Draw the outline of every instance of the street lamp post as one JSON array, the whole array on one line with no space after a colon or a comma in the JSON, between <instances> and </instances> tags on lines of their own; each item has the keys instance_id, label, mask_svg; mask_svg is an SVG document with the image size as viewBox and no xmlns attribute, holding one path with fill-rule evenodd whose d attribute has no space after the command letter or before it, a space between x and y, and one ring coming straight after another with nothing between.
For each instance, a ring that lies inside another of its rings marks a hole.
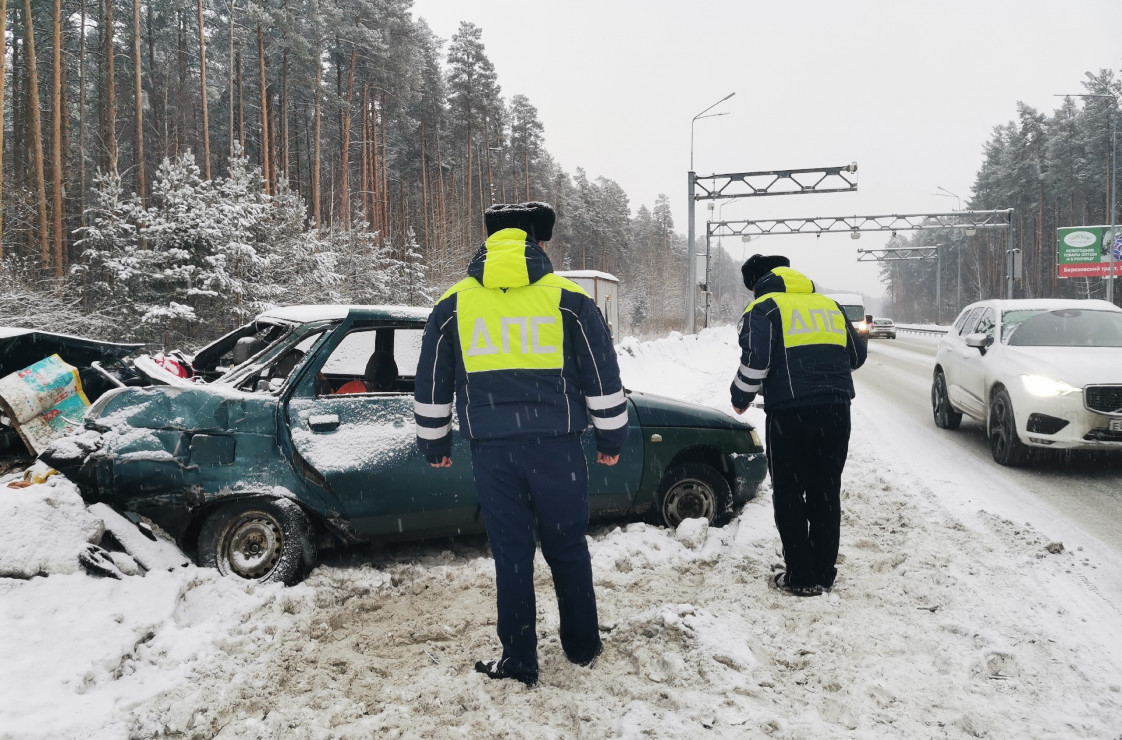
<instances>
[{"instance_id":1,"label":"street lamp post","mask_svg":"<svg viewBox=\"0 0 1122 740\"><path fill-rule=\"evenodd\" d=\"M714 291L711 282L712 245L711 244L710 225L707 224L706 233L706 257L704 282L706 286L704 312L704 327L708 328L710 324L710 311L712 299L715 293L718 301L720 297L719 292ZM723 208L733 201L725 201L716 207L717 222L723 222ZM713 219L714 203L710 201L707 207L710 223ZM723 246L722 236L718 236L717 249L719 254ZM717 278L716 285L720 286L720 278Z\"/></svg>"},{"instance_id":2,"label":"street lamp post","mask_svg":"<svg viewBox=\"0 0 1122 740\"><path fill-rule=\"evenodd\" d=\"M956 302L955 306L956 312L962 307L962 291L961 254L964 244L957 243L956 239L957 272L956 283ZM956 199L956 210L961 212L961 198L956 194L940 185L935 187L943 193L933 193L933 195L944 197L952 197ZM941 317L941 304L937 311Z\"/></svg>"},{"instance_id":3,"label":"street lamp post","mask_svg":"<svg viewBox=\"0 0 1122 740\"><path fill-rule=\"evenodd\" d=\"M1017 268L1019 264L1018 257L1020 250L1014 247L1014 235L1011 221L1010 224L1005 264L1006 274L1006 298L1012 298L1014 294L1014 279L1020 279ZM961 296L961 245L957 249L958 254L957 279L957 301L956 310L962 305ZM955 197L957 206L956 211L961 211L961 197L941 186L935 186L944 193L933 193L933 195L945 197ZM968 227L965 232L967 236L972 236L976 230ZM941 264L941 255L940 261L937 265L937 281L941 280L939 268ZM937 283L936 289L937 303L939 300L939 291L941 283ZM941 316L941 304L937 308L937 314Z\"/></svg>"},{"instance_id":4,"label":"street lamp post","mask_svg":"<svg viewBox=\"0 0 1122 740\"><path fill-rule=\"evenodd\" d=\"M934 193L933 195L944 197L954 197L956 200L956 210L962 210L961 205L961 198L956 194L952 192L941 186L936 186L937 190L944 191L941 193Z\"/></svg>"},{"instance_id":5,"label":"street lamp post","mask_svg":"<svg viewBox=\"0 0 1122 740\"><path fill-rule=\"evenodd\" d=\"M712 250L710 231L709 225L707 222L706 229L705 263L704 284L704 328L709 328L709 318L710 300L712 291L710 283L710 265ZM714 203L710 201L707 207L710 223L713 219Z\"/></svg>"},{"instance_id":6,"label":"street lamp post","mask_svg":"<svg viewBox=\"0 0 1122 740\"><path fill-rule=\"evenodd\" d=\"M942 324L942 250L940 249L935 264L935 323ZM958 294L955 305L955 311L958 311L958 307L963 304L963 262L962 247L958 247ZM942 197L955 197L955 211L963 211L963 199L952 193L945 187L937 184L935 188L942 193L931 193L931 195L938 195Z\"/></svg>"},{"instance_id":7,"label":"street lamp post","mask_svg":"<svg viewBox=\"0 0 1122 740\"><path fill-rule=\"evenodd\" d=\"M736 92L732 92L720 100L705 109L691 119L691 136L690 159L690 171L694 172L694 125L697 119L724 115L727 115L727 112L715 113L706 115L711 109L734 96Z\"/></svg>"},{"instance_id":8,"label":"street lamp post","mask_svg":"<svg viewBox=\"0 0 1122 740\"><path fill-rule=\"evenodd\" d=\"M690 165L688 175L688 222L687 277L688 283L687 294L688 332L692 334L696 333L696 292L697 288L696 259L694 252L695 234L695 219L694 210L696 179L694 168L694 125L697 119L728 114L726 113L717 113L706 115L710 110L733 96L736 92L732 92L694 116L691 122Z\"/></svg>"}]
</instances>

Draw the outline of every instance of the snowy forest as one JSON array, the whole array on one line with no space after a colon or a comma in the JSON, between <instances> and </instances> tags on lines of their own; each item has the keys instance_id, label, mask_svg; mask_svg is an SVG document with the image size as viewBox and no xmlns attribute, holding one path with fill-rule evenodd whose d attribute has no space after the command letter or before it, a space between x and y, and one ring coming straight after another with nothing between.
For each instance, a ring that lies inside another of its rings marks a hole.
<instances>
[{"instance_id":1,"label":"snowy forest","mask_svg":"<svg viewBox=\"0 0 1122 740\"><path fill-rule=\"evenodd\" d=\"M969 210L1013 209L1013 245L1022 251L1022 278L1014 285L1014 297L1105 298L1106 282L1103 278L1057 278L1057 228L1088 225L1106 225L1119 221L1122 204L1115 195L1115 215L1111 217L1114 158L1111 137L1119 125L1118 97L1122 96L1122 86L1112 70L1102 70L1081 81L1086 96L1058 98L1059 107L1049 115L1019 102L1017 119L995 127L984 148L983 161L975 177L972 196L954 205ZM941 266L931 260L881 263L881 275L886 288L887 313L905 321L952 321L960 305L987 298L1005 297L1007 234L1004 230L978 230L972 237L957 229L912 232L910 237L896 236L887 246L896 247L941 245ZM936 309L936 274L940 274L942 306Z\"/></svg>"},{"instance_id":2,"label":"snowy forest","mask_svg":"<svg viewBox=\"0 0 1122 740\"><path fill-rule=\"evenodd\" d=\"M597 269L619 276L622 332L651 337L685 324L685 241L675 230L668 196L635 207L615 180L563 168L544 147L544 126L527 95L505 97L479 27L465 21L450 39L438 38L405 0L205 0L145 3L137 0L0 0L0 112L0 324L190 348L211 339L276 303L430 303L457 279L485 236L482 213L490 203L544 199L557 207L559 222L547 250L557 269ZM1083 85L1099 97L1067 98L1051 116L1020 104L1018 120L996 127L964 209L1014 208L1014 240L1023 253L1025 274L1017 295L1102 296L1102 279L1055 279L1055 227L1110 222L1111 116L1122 88L1111 70L1103 70ZM936 266L930 262L883 264L888 311L902 320L947 320L957 303L1004 294L1005 233L947 231L894 238L894 246L942 244L942 311L934 311ZM711 323L736 320L745 299L734 260L719 249L711 269Z\"/></svg>"},{"instance_id":3,"label":"snowy forest","mask_svg":"<svg viewBox=\"0 0 1122 740\"><path fill-rule=\"evenodd\" d=\"M505 98L477 26L464 22L450 40L441 40L409 12L409 0L198 0L192 3L71 0L0 2L0 38L4 38L0 188L0 317L4 324L185 347L211 339L271 305L309 302L428 304L461 276L468 260L485 238L482 213L493 202L543 200L555 205L560 220L547 250L557 269L599 269L621 277L621 323L627 332L679 329L684 313L684 286L664 276L684 273L684 240L674 232L668 198L633 209L621 187L610 179L566 172L547 152L536 108L524 94Z\"/></svg>"}]
</instances>

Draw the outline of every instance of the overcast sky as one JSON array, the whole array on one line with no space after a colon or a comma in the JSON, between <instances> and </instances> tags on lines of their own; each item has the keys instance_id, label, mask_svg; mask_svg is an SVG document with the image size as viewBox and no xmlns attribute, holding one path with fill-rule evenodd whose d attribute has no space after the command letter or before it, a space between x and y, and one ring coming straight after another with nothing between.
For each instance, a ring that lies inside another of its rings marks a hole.
<instances>
[{"instance_id":1,"label":"overcast sky","mask_svg":"<svg viewBox=\"0 0 1122 740\"><path fill-rule=\"evenodd\" d=\"M691 118L732 91L736 95L711 111L729 114L697 120L693 132L694 165L697 175L859 164L857 193L726 200L722 220L951 211L959 205L953 197L937 197L939 185L967 200L992 128L1015 118L1018 100L1050 113L1062 102L1052 94L1083 92L1084 71L1122 68L1122 42L1108 30L1122 28L1122 3L1118 0L1005 0L736 2L720 0L700 4L661 0L566 0L562 2L415 0L414 9L447 42L464 19L481 27L488 56L495 65L504 98L524 93L539 110L548 149L571 175L577 167L617 181L629 195L633 211L665 192L673 205L676 231L686 233ZM857 249L882 247L889 234L871 233L856 242L841 234L765 237L745 246L726 238L726 249L783 253L818 283L880 295L877 264L856 262ZM704 240L705 201L697 209L699 242Z\"/></svg>"}]
</instances>

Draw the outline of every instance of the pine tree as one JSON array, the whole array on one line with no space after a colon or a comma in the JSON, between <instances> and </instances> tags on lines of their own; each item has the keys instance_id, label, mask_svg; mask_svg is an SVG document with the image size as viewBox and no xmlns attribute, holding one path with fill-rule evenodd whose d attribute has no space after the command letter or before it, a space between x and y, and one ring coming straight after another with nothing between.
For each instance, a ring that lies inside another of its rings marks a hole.
<instances>
[{"instance_id":1,"label":"pine tree","mask_svg":"<svg viewBox=\"0 0 1122 740\"><path fill-rule=\"evenodd\" d=\"M452 39L448 56L447 88L449 93L449 117L453 135L462 143L459 155L461 167L461 180L464 184L466 238L470 241L483 230L482 211L486 208L476 196L475 183L480 182L475 170L477 166L476 149L478 145L476 138L490 116L496 109L500 90L493 64L486 55L482 40L482 29L468 22L461 22L459 29Z\"/></svg>"}]
</instances>

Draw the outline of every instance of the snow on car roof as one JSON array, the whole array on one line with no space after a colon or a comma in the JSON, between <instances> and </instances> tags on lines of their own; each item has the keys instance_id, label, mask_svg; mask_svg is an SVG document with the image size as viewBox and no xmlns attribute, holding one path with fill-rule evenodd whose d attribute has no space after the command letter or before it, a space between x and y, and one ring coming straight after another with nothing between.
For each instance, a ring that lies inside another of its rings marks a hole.
<instances>
[{"instance_id":1,"label":"snow on car roof","mask_svg":"<svg viewBox=\"0 0 1122 740\"><path fill-rule=\"evenodd\" d=\"M554 272L559 276L570 279L577 278L599 278L609 280L615 282L620 282L617 277L608 273L595 270L565 270Z\"/></svg>"},{"instance_id":2,"label":"snow on car roof","mask_svg":"<svg viewBox=\"0 0 1122 740\"><path fill-rule=\"evenodd\" d=\"M865 299L860 294L840 293L829 293L825 296L832 299L840 304L853 305L863 305Z\"/></svg>"},{"instance_id":3,"label":"snow on car roof","mask_svg":"<svg viewBox=\"0 0 1122 740\"><path fill-rule=\"evenodd\" d=\"M426 308L395 305L350 305L307 304L274 308L261 314L257 318L270 318L301 323L324 320L342 320L352 311L359 311L384 314L387 319L427 319L432 308Z\"/></svg>"},{"instance_id":4,"label":"snow on car roof","mask_svg":"<svg viewBox=\"0 0 1122 740\"><path fill-rule=\"evenodd\" d=\"M1098 299L1074 299L1034 298L1032 299L994 299L977 303L982 304L992 304L1003 310L1024 310L1028 309L1053 310L1068 308L1078 308L1094 310L1122 311L1120 308L1107 301Z\"/></svg>"},{"instance_id":5,"label":"snow on car roof","mask_svg":"<svg viewBox=\"0 0 1122 740\"><path fill-rule=\"evenodd\" d=\"M37 334L47 337L70 340L88 345L99 345L117 347L141 347L140 343L126 343L109 341L38 329L14 327L0 327L0 339L9 338L31 334Z\"/></svg>"}]
</instances>

